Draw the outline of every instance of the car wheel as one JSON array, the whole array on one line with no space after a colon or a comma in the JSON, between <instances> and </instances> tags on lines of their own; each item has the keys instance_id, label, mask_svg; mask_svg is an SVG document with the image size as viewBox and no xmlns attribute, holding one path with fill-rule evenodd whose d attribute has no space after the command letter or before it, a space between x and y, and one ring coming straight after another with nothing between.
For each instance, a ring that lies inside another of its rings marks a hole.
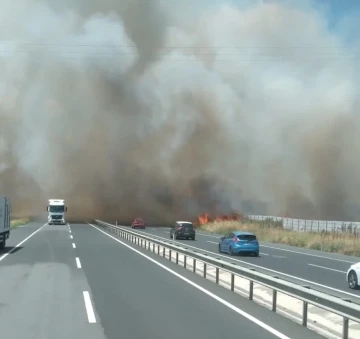
<instances>
[{"instance_id":1,"label":"car wheel","mask_svg":"<svg viewBox=\"0 0 360 339\"><path fill-rule=\"evenodd\" d=\"M350 271L348 278L348 284L351 289L357 289L358 285L358 281L357 276L355 272L356 271Z\"/></svg>"},{"instance_id":2,"label":"car wheel","mask_svg":"<svg viewBox=\"0 0 360 339\"><path fill-rule=\"evenodd\" d=\"M229 255L232 256L234 255L232 247L230 245L229 250Z\"/></svg>"},{"instance_id":3,"label":"car wheel","mask_svg":"<svg viewBox=\"0 0 360 339\"><path fill-rule=\"evenodd\" d=\"M218 248L219 253L222 253L221 249L221 245L219 243Z\"/></svg>"},{"instance_id":4,"label":"car wheel","mask_svg":"<svg viewBox=\"0 0 360 339\"><path fill-rule=\"evenodd\" d=\"M255 252L254 255L256 257L260 256L259 255L259 252Z\"/></svg>"},{"instance_id":5,"label":"car wheel","mask_svg":"<svg viewBox=\"0 0 360 339\"><path fill-rule=\"evenodd\" d=\"M195 241L195 237L193 237L192 240Z\"/></svg>"}]
</instances>

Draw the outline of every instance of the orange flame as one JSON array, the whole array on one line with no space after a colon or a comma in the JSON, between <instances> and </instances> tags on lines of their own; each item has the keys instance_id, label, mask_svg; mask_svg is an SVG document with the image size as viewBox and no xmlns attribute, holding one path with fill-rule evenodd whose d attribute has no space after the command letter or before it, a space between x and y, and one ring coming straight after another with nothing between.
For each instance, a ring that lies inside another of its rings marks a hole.
<instances>
[{"instance_id":1,"label":"orange flame","mask_svg":"<svg viewBox=\"0 0 360 339\"><path fill-rule=\"evenodd\" d=\"M210 218L208 213L205 213L198 216L196 224L201 225L208 224L206 223L213 222L230 221L234 221L242 219L242 216L238 214L226 215L219 215L214 218L215 219Z\"/></svg>"},{"instance_id":2,"label":"orange flame","mask_svg":"<svg viewBox=\"0 0 360 339\"><path fill-rule=\"evenodd\" d=\"M207 224L209 222L209 218L208 214L202 214L204 215L199 215L197 219L198 223L201 225Z\"/></svg>"}]
</instances>

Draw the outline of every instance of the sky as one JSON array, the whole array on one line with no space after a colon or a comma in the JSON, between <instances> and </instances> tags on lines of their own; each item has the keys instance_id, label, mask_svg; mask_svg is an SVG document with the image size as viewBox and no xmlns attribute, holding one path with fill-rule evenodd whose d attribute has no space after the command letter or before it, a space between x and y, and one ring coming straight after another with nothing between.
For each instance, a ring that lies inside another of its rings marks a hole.
<instances>
[{"instance_id":1,"label":"sky","mask_svg":"<svg viewBox=\"0 0 360 339\"><path fill-rule=\"evenodd\" d=\"M227 2L242 7L253 6L255 2L262 3L269 3L274 2L287 3L301 7L305 7L308 3L312 9L316 9L322 18L326 20L329 31L340 35L343 42L353 46L354 41L356 41L360 44L359 38L357 33L360 29L360 23L358 19L360 16L360 0L202 0L204 1L197 0L200 2L207 3L212 2L218 4L221 2Z\"/></svg>"},{"instance_id":2,"label":"sky","mask_svg":"<svg viewBox=\"0 0 360 339\"><path fill-rule=\"evenodd\" d=\"M345 18L349 16L355 16L355 12L360 11L360 2L357 0L310 0L310 2L325 9L327 17L331 25L335 25L340 22ZM300 4L306 2L306 0L245 0L228 0L228 2L236 3L238 4L253 3L257 1L260 3L263 2L286 2ZM218 2L218 0L213 1Z\"/></svg>"}]
</instances>

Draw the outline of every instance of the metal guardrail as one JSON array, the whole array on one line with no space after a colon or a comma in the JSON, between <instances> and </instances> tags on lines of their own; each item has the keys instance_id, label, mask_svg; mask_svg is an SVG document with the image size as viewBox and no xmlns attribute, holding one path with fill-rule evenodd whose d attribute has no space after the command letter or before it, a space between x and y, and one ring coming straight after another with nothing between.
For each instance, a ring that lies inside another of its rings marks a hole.
<instances>
[{"instance_id":1,"label":"metal guardrail","mask_svg":"<svg viewBox=\"0 0 360 339\"><path fill-rule=\"evenodd\" d=\"M98 225L106 227L119 236L142 247L144 243L146 248L151 249L150 244L153 244L152 252L156 253L155 244L157 247L157 254L161 256L160 249L160 245L163 249L162 256L165 257L165 248L169 249L169 259L172 260L172 252L176 252L176 264L178 264L178 254L184 254L184 265L186 265L186 258L193 258L193 272L196 273L196 261L200 261L205 265L210 265L216 268L216 283L219 284L219 275L220 269L231 274L231 291L234 291L234 276L238 276L245 279L249 280L249 299L253 301L253 285L256 283L272 289L272 311L276 312L277 306L277 292L283 293L291 297L301 300L303 304L302 325L307 328L308 312L308 306L313 305L343 318L343 324L342 339L349 339L349 320L356 322L360 324L360 305L352 303L350 300L338 298L319 291L314 290L307 286L298 285L281 279L275 276L270 276L252 269L242 267L234 263L230 263L223 260L206 255L183 247L129 230L122 226L116 226L99 220L95 220ZM206 266L204 266L204 276L206 279Z\"/></svg>"}]
</instances>

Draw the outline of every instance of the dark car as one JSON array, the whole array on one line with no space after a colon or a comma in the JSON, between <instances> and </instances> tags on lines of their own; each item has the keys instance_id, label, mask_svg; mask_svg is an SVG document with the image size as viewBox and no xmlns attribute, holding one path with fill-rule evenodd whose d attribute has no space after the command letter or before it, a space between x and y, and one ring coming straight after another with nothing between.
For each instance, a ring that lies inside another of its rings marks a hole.
<instances>
[{"instance_id":1,"label":"dark car","mask_svg":"<svg viewBox=\"0 0 360 339\"><path fill-rule=\"evenodd\" d=\"M141 218L136 218L132 221L131 228L140 228L145 229L146 225L145 220Z\"/></svg>"},{"instance_id":2,"label":"dark car","mask_svg":"<svg viewBox=\"0 0 360 339\"><path fill-rule=\"evenodd\" d=\"M196 234L195 229L192 223L187 221L176 221L173 227L171 228L170 233L170 238L172 239L174 234L175 235L175 239L181 239L179 238L186 239L190 239L195 240L195 236Z\"/></svg>"}]
</instances>

